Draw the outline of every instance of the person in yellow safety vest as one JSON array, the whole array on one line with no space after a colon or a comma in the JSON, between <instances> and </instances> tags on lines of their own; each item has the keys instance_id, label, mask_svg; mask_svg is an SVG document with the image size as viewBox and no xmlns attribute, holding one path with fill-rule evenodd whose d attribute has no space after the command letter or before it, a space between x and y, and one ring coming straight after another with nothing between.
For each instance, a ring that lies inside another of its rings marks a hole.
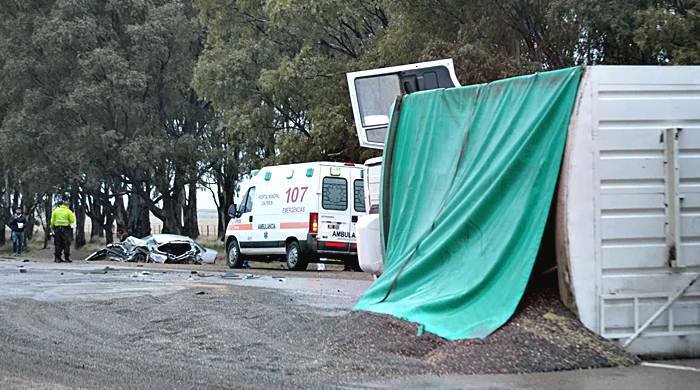
<instances>
[{"instance_id":1,"label":"person in yellow safety vest","mask_svg":"<svg viewBox=\"0 0 700 390\"><path fill-rule=\"evenodd\" d=\"M59 263L63 261L70 263L70 248L72 236L72 228L76 221L75 216L68 206L68 202L62 201L53 211L51 217L50 226L53 231L54 237L54 244L55 248L54 255L54 262ZM62 253L65 253L65 260L62 260Z\"/></svg>"}]
</instances>

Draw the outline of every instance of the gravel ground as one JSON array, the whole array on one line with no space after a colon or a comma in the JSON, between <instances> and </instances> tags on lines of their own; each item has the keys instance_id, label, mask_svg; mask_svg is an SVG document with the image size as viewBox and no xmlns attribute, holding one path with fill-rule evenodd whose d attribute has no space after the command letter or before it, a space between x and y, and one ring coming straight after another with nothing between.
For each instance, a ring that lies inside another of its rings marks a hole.
<instances>
[{"instance_id":1,"label":"gravel ground","mask_svg":"<svg viewBox=\"0 0 700 390\"><path fill-rule=\"evenodd\" d=\"M385 315L362 312L353 312L336 325L336 335L327 345L338 350L347 350L372 354L383 354L403 356L418 360L429 365L433 374L492 374L541 372L636 365L641 361L613 343L587 330L559 300L555 289L539 289L527 293L516 313L509 322L484 340L447 341L432 334L425 334L416 338L418 326Z\"/></svg>"},{"instance_id":2,"label":"gravel ground","mask_svg":"<svg viewBox=\"0 0 700 390\"><path fill-rule=\"evenodd\" d=\"M486 340L449 342L428 333L417 338L415 325L384 316L367 313L353 313L340 317L328 315L323 309L303 304L292 294L274 290L228 286L207 286L159 297L145 296L133 299L49 303L23 299L0 301L0 387L139 388L317 388L422 374L532 372L635 364L637 360L614 345L586 331L560 303L551 291L532 292L509 323Z\"/></svg>"},{"instance_id":3,"label":"gravel ground","mask_svg":"<svg viewBox=\"0 0 700 390\"><path fill-rule=\"evenodd\" d=\"M337 317L324 316L323 310L295 303L295 297L272 290L222 286L218 288L200 288L157 298L148 296L131 299L120 299L98 302L58 302L48 303L25 299L0 302L0 387L25 386L28 379L31 387L135 388L298 388L321 387L371 378L378 378L400 372L411 373L413 367L422 367L421 372L427 372L427 364L398 356L387 360L377 359L365 360L364 354L327 352L321 351L324 341L330 339Z\"/></svg>"}]
</instances>

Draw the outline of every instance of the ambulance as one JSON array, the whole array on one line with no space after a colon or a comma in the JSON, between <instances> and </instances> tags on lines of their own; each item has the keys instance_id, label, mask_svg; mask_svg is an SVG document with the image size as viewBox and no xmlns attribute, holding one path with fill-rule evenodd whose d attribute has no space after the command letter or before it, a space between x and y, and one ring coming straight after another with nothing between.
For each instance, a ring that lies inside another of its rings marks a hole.
<instances>
[{"instance_id":1,"label":"ambulance","mask_svg":"<svg viewBox=\"0 0 700 390\"><path fill-rule=\"evenodd\" d=\"M225 236L227 262L230 268L240 268L245 260L285 261L289 270L305 270L308 263L320 262L322 258L341 260L349 267L357 268L357 251L355 225L360 215L366 214L364 190L364 166L350 163L324 162L306 163L266 167L251 173L252 177L242 185L240 205L232 204L228 211L230 219Z\"/></svg>"}]
</instances>

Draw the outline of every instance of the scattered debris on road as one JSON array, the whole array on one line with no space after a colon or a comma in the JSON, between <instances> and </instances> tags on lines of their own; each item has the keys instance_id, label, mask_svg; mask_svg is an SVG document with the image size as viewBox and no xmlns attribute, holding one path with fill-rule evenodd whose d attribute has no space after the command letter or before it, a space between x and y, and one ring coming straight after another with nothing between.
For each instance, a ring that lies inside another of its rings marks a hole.
<instances>
[{"instance_id":1,"label":"scattered debris on road","mask_svg":"<svg viewBox=\"0 0 700 390\"><path fill-rule=\"evenodd\" d=\"M93 270L91 270L84 273L91 274L106 274L110 271L118 271L117 269L107 266L101 269Z\"/></svg>"},{"instance_id":2,"label":"scattered debris on road","mask_svg":"<svg viewBox=\"0 0 700 390\"><path fill-rule=\"evenodd\" d=\"M221 275L222 280L223 279L243 280L256 279L260 278L260 276L248 273L249 274L240 274L232 272L226 272Z\"/></svg>"}]
</instances>

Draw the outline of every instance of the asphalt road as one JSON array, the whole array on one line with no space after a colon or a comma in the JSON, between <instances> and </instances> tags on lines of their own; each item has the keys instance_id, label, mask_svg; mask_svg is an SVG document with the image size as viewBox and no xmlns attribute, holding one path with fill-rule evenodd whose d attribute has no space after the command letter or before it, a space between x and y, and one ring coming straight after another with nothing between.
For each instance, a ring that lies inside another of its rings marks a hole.
<instances>
[{"instance_id":1,"label":"asphalt road","mask_svg":"<svg viewBox=\"0 0 700 390\"><path fill-rule=\"evenodd\" d=\"M667 361L647 363L635 367L611 368L517 375L478 375L464 376L456 375L436 376L432 375L422 376L414 376L386 381L365 382L362 386L379 389L388 388L415 389L435 388L446 389L537 390L543 389L556 390L567 390L572 389L581 390L596 389L632 390L645 389L686 390L699 387L697 383L700 379L700 359Z\"/></svg>"},{"instance_id":2,"label":"asphalt road","mask_svg":"<svg viewBox=\"0 0 700 390\"><path fill-rule=\"evenodd\" d=\"M506 389L527 388L626 389L649 388L682 389L693 388L700 377L698 370L642 366L635 367L521 375L446 375L424 361L398 353L368 353L372 348L357 348L363 341L353 340L354 348L346 348L356 326L364 325L347 315L355 301L371 282L365 275L334 271L330 272L246 271L230 274L195 266L159 267L85 263L61 264L34 262L0 261L0 388L383 388L479 388ZM698 368L697 360L674 363Z\"/></svg>"}]
</instances>

